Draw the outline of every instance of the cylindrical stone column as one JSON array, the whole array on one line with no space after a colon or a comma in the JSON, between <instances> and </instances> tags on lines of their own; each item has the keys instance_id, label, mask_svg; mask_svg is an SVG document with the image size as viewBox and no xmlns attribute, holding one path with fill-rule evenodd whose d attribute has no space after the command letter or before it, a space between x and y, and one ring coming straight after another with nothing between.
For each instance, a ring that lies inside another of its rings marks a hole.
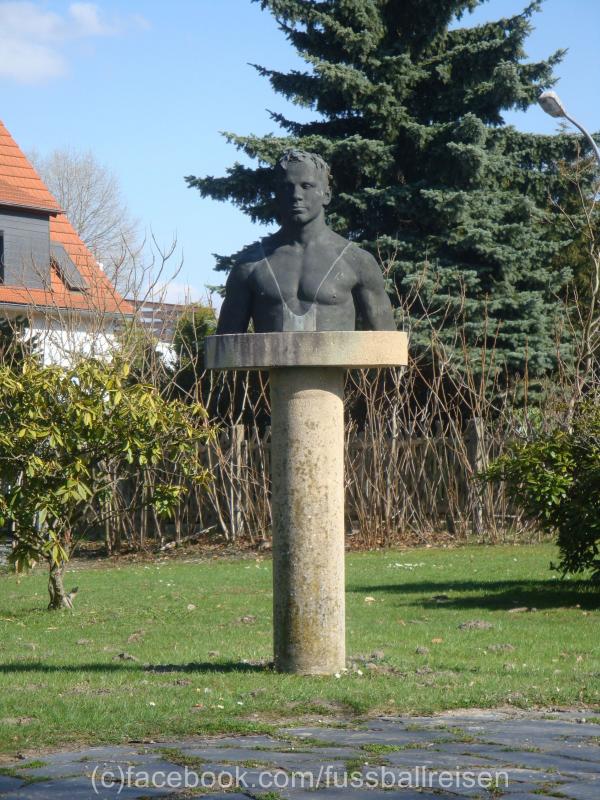
<instances>
[{"instance_id":1,"label":"cylindrical stone column","mask_svg":"<svg viewBox=\"0 0 600 800\"><path fill-rule=\"evenodd\" d=\"M206 364L209 369L269 369L271 378L271 459L274 581L274 636L275 666L280 671L304 674L334 674L345 667L344 570L343 377L345 370L355 368L380 368L408 364L406 333L394 331L299 331L220 335L206 338Z\"/></svg>"},{"instance_id":2,"label":"cylindrical stone column","mask_svg":"<svg viewBox=\"0 0 600 800\"><path fill-rule=\"evenodd\" d=\"M270 369L272 429L271 477L272 483L274 613L274 641L275 667L278 671L305 674L332 674L345 668L344 496L344 447L343 394L344 372L342 368L294 366Z\"/></svg>"}]
</instances>

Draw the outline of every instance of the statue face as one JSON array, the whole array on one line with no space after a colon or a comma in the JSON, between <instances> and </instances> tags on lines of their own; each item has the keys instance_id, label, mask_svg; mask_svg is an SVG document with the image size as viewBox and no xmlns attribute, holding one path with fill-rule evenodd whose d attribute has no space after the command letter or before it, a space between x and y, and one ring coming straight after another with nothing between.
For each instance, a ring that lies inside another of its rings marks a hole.
<instances>
[{"instance_id":1,"label":"statue face","mask_svg":"<svg viewBox=\"0 0 600 800\"><path fill-rule=\"evenodd\" d=\"M277 195L282 220L304 225L316 218L322 213L323 207L327 205L331 198L330 190L325 186L324 182L317 169L307 162L290 162L280 180Z\"/></svg>"}]
</instances>

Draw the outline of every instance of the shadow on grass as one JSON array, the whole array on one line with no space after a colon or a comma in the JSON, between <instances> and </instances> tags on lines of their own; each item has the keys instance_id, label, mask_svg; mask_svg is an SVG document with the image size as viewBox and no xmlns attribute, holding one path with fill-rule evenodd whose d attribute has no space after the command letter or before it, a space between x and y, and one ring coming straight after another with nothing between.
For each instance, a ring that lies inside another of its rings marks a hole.
<instances>
[{"instance_id":1,"label":"shadow on grass","mask_svg":"<svg viewBox=\"0 0 600 800\"><path fill-rule=\"evenodd\" d=\"M574 608L578 606L582 609L590 610L600 608L600 586L583 581L539 580L480 581L470 579L466 580L448 580L416 582L408 580L405 584L373 585L349 585L347 591L351 593L382 594L398 595L399 605L419 605L426 608L441 608L507 610L517 607L526 607L544 609ZM409 597L424 594L429 597ZM434 599L445 594L448 598Z\"/></svg>"},{"instance_id":2,"label":"shadow on grass","mask_svg":"<svg viewBox=\"0 0 600 800\"><path fill-rule=\"evenodd\" d=\"M261 673L269 672L272 668L271 664L253 664L232 661L219 663L207 662L191 662L183 664L133 664L125 662L121 663L85 663L61 665L30 661L5 664L0 664L0 674L7 673L32 672L48 673L61 672L111 672L126 671L150 674L196 673L202 674L243 672L248 673Z\"/></svg>"}]
</instances>

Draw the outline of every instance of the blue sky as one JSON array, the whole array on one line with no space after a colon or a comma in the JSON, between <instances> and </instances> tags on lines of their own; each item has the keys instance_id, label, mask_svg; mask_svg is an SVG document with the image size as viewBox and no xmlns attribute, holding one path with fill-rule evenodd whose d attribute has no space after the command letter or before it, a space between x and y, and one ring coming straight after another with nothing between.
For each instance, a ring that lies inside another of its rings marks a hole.
<instances>
[{"instance_id":1,"label":"blue sky","mask_svg":"<svg viewBox=\"0 0 600 800\"><path fill-rule=\"evenodd\" d=\"M278 131L265 109L282 112L299 119L311 117L308 111L291 107L247 64L256 63L283 70L303 66L269 14L249 0L125 0L16 2L0 0L0 24L3 40L0 50L0 117L24 150L35 149L43 154L59 146L91 151L119 176L127 204L144 229L166 247L176 235L183 267L170 286L169 299L181 299L186 287L192 299L202 298L204 285L221 281L222 277L213 271L212 252L231 253L263 232L231 205L201 199L197 191L187 189L183 175L220 175L238 156L218 133L224 131L261 134ZM530 59L541 59L560 47L570 50L557 71L560 80L556 88L571 114L593 131L600 131L600 95L598 39L600 28L600 0L547 0L533 22L536 29L525 46ZM462 21L467 25L520 12L528 0L489 0ZM522 130L552 133L557 123L535 107L526 113L509 113L506 120Z\"/></svg>"}]
</instances>

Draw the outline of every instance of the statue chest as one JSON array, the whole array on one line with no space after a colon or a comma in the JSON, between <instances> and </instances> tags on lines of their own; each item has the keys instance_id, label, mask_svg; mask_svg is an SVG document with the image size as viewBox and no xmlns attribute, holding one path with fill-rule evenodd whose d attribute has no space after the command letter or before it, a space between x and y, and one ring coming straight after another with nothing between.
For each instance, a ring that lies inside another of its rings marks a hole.
<instances>
[{"instance_id":1,"label":"statue chest","mask_svg":"<svg viewBox=\"0 0 600 800\"><path fill-rule=\"evenodd\" d=\"M284 301L292 310L303 311L314 303L318 305L338 305L347 303L351 298L351 293L356 281L355 273L343 257L336 261L339 254L326 248L321 252L315 252L302 256L276 253L260 264L254 273L254 291L259 301L277 305Z\"/></svg>"}]
</instances>

